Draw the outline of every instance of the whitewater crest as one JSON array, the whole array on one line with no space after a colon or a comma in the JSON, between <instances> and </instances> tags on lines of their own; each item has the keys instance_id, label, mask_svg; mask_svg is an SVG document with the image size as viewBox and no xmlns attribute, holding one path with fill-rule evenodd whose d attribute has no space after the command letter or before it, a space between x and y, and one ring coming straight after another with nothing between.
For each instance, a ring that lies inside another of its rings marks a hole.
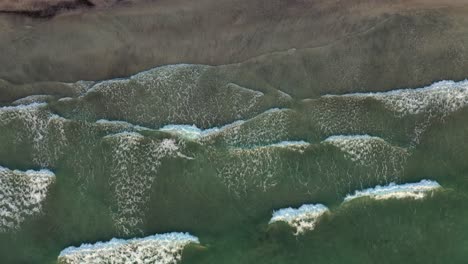
<instances>
[{"instance_id":1,"label":"whitewater crest","mask_svg":"<svg viewBox=\"0 0 468 264\"><path fill-rule=\"evenodd\" d=\"M451 81L441 81L424 88L391 90L386 92L353 93L336 95L325 95L315 99L306 99L301 102L303 113L307 115L306 119L312 129L316 129L318 133L324 136L343 134L371 134L380 135L386 138L391 138L400 140L405 139L406 143L413 147L419 144L421 137L434 120L442 120L452 113L462 110L468 106L468 81L455 82Z\"/></svg>"},{"instance_id":2,"label":"whitewater crest","mask_svg":"<svg viewBox=\"0 0 468 264\"><path fill-rule=\"evenodd\" d=\"M127 235L132 234L140 231L139 227L142 223L146 211L144 206L149 202L149 192L158 176L158 172L164 158L182 156L179 151L179 146L174 139L164 139L159 141L148 139L136 132L123 132L117 134L105 136L104 140L110 144L112 153L110 156L111 169L110 174L110 184L116 203L116 207L113 211L113 217L116 227L122 235Z\"/></svg>"},{"instance_id":3,"label":"whitewater crest","mask_svg":"<svg viewBox=\"0 0 468 264\"><path fill-rule=\"evenodd\" d=\"M199 244L199 239L187 233L183 233L171 232L173 233L158 234L142 238L136 238L127 240L114 238L107 242L98 242L94 244L83 244L78 247L70 247L63 250L58 257L58 264L93 264L112 263L116 264L137 263L177 264L182 258L182 252L185 247L190 244Z\"/></svg>"},{"instance_id":4,"label":"whitewater crest","mask_svg":"<svg viewBox=\"0 0 468 264\"><path fill-rule=\"evenodd\" d=\"M289 131L291 127L291 123L294 119L293 115L296 113L293 110L285 108L281 109L277 108L272 108L252 118L245 121L240 121L223 127L209 134L204 138L204 142L211 143L220 142L229 146L244 147L251 147L272 144L289 138Z\"/></svg>"},{"instance_id":5,"label":"whitewater crest","mask_svg":"<svg viewBox=\"0 0 468 264\"><path fill-rule=\"evenodd\" d=\"M304 148L310 146L310 143L307 142L302 140L298 140L300 141L283 141L268 145L271 147L286 148L299 149Z\"/></svg>"},{"instance_id":6,"label":"whitewater crest","mask_svg":"<svg viewBox=\"0 0 468 264\"><path fill-rule=\"evenodd\" d=\"M204 144L214 144L221 143L229 146L244 147L252 147L266 145L271 145L288 137L288 130L290 126L291 118L293 111L289 109L281 109L275 108L268 110L253 118L246 120L238 120L232 123L218 127L214 127L207 129L198 128L195 124L190 125L180 124L171 124L163 126L159 131L166 132L184 139L195 141ZM292 145L293 141L284 141L285 145ZM304 142L296 141L296 146L303 145Z\"/></svg>"},{"instance_id":7,"label":"whitewater crest","mask_svg":"<svg viewBox=\"0 0 468 264\"><path fill-rule=\"evenodd\" d=\"M427 194L442 187L436 182L429 180L422 180L416 183L411 183L399 184L391 183L385 186L377 186L373 188L369 188L361 191L356 191L354 194L345 196L344 202L348 202L358 198L364 197L368 197L376 200L397 199L411 198L416 199L420 199L424 198Z\"/></svg>"},{"instance_id":8,"label":"whitewater crest","mask_svg":"<svg viewBox=\"0 0 468 264\"><path fill-rule=\"evenodd\" d=\"M207 129L201 129L194 125L184 125L174 124L166 125L158 130L160 131L165 132L181 137L185 139L192 140L203 140L204 137L207 137L213 134L224 130L230 127L240 125L245 122L241 120L221 127L215 127Z\"/></svg>"},{"instance_id":9,"label":"whitewater crest","mask_svg":"<svg viewBox=\"0 0 468 264\"><path fill-rule=\"evenodd\" d=\"M427 87L414 89L406 89L394 90L386 92L372 93L360 93L346 94L342 96L368 98L373 98L382 102L388 108L403 115L412 115L422 113L439 113L444 115L458 110L468 105L468 80L458 82L450 81L443 81L437 82Z\"/></svg>"},{"instance_id":10,"label":"whitewater crest","mask_svg":"<svg viewBox=\"0 0 468 264\"><path fill-rule=\"evenodd\" d=\"M115 129L132 130L140 131L145 130L151 130L151 129L144 127L136 125L134 125L125 121L114 120L100 119L95 122L98 125L106 127L110 127Z\"/></svg>"},{"instance_id":11,"label":"whitewater crest","mask_svg":"<svg viewBox=\"0 0 468 264\"><path fill-rule=\"evenodd\" d=\"M31 170L26 171L12 170L0 166L0 232L5 232L18 229L23 222L29 217L40 214L42 210L43 203L47 197L47 194L50 187L55 181L55 174L48 170L41 170L37 171Z\"/></svg>"},{"instance_id":12,"label":"whitewater crest","mask_svg":"<svg viewBox=\"0 0 468 264\"><path fill-rule=\"evenodd\" d=\"M292 227L296 229L295 235L303 234L305 232L314 230L321 216L329 212L329 209L325 206L321 204L305 204L296 209L291 207L287 208L281 209L274 211L271 219L268 224L271 224L277 222L285 222Z\"/></svg>"}]
</instances>

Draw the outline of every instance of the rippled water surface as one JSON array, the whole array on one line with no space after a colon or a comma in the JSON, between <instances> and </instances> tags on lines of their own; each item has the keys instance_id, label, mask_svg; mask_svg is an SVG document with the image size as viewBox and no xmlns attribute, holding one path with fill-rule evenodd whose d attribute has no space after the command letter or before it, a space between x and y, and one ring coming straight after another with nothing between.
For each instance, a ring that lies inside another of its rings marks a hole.
<instances>
[{"instance_id":1,"label":"rippled water surface","mask_svg":"<svg viewBox=\"0 0 468 264\"><path fill-rule=\"evenodd\" d=\"M274 88L259 91L226 81L223 76L202 65L172 65L156 68L124 79L66 84L76 90L74 97L34 96L0 107L0 253L3 263L132 263L124 261L148 261L140 263L398 263L464 263L468 254L468 215L467 146L468 82L442 81L425 88L392 90L388 92L329 95L300 100Z\"/></svg>"}]
</instances>

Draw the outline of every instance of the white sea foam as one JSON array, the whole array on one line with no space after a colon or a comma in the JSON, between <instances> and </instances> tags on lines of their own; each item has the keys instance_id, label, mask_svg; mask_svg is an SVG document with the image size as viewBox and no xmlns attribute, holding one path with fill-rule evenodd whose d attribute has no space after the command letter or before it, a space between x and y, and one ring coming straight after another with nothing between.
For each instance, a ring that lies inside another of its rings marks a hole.
<instances>
[{"instance_id":1,"label":"white sea foam","mask_svg":"<svg viewBox=\"0 0 468 264\"><path fill-rule=\"evenodd\" d=\"M55 177L54 173L48 170L41 170L37 171L31 170L26 171L12 170L0 166L0 232L5 232L19 228L21 224L29 217L41 213L42 205L47 196L48 190L51 184L55 181Z\"/></svg>"},{"instance_id":2,"label":"white sea foam","mask_svg":"<svg viewBox=\"0 0 468 264\"><path fill-rule=\"evenodd\" d=\"M337 135L335 136L331 136L324 140L323 143L328 143L338 148L349 156L351 160L356 161L363 160L367 156L371 155L375 151L374 148L379 144L387 144L384 140L380 138L367 135Z\"/></svg>"},{"instance_id":3,"label":"white sea foam","mask_svg":"<svg viewBox=\"0 0 468 264\"><path fill-rule=\"evenodd\" d=\"M200 129L195 125L180 125L170 124L172 125L167 125L161 128L160 131L171 133L182 137L185 138L192 140L198 139L210 133L215 132L220 130L217 127L205 130Z\"/></svg>"},{"instance_id":4,"label":"white sea foam","mask_svg":"<svg viewBox=\"0 0 468 264\"><path fill-rule=\"evenodd\" d=\"M275 107L276 108L272 108L265 111L264 113L273 113L280 112L284 109L282 109Z\"/></svg>"},{"instance_id":5,"label":"white sea foam","mask_svg":"<svg viewBox=\"0 0 468 264\"><path fill-rule=\"evenodd\" d=\"M110 183L116 204L116 208L113 212L113 217L116 227L122 235L126 235L138 233L146 212L145 209L150 198L149 193L154 183L158 177L158 172L163 158L179 156L183 156L179 151L179 146L174 139L164 139L159 141L147 139L141 134L134 132L125 132L106 136L103 139L111 144L112 149L110 160L112 168L110 172Z\"/></svg>"},{"instance_id":6,"label":"white sea foam","mask_svg":"<svg viewBox=\"0 0 468 264\"><path fill-rule=\"evenodd\" d=\"M95 122L95 123L99 125L116 128L119 128L125 130L139 131L148 130L152 130L152 129L138 125L135 125L125 121L115 120L100 119Z\"/></svg>"},{"instance_id":7,"label":"white sea foam","mask_svg":"<svg viewBox=\"0 0 468 264\"><path fill-rule=\"evenodd\" d=\"M15 128L15 142L22 142L32 146L33 150L32 154L35 164L44 167L53 166L67 143L64 128L65 119L56 115L50 113L46 108L47 104L43 103L33 103L28 105L23 105L4 107L0 107L0 129L4 129L7 131L13 131L12 128Z\"/></svg>"},{"instance_id":8,"label":"white sea foam","mask_svg":"<svg viewBox=\"0 0 468 264\"><path fill-rule=\"evenodd\" d=\"M431 123L434 118L443 118L452 113L460 110L468 106L468 80L458 82L450 81L437 82L427 87L414 89L401 89L384 92L354 93L339 95L326 95L314 100L307 100L306 106L308 105L312 122L324 132L328 134L351 133L360 133L374 131L380 126L385 124L371 121L373 114L369 113L367 105L368 100L376 101L396 117L400 118L413 115L418 115L414 122L413 133L408 139L409 143L413 147L419 144L421 137ZM402 124L404 129L401 132L410 128L411 124L408 123ZM400 121L392 119L392 123L398 122Z\"/></svg>"},{"instance_id":9,"label":"white sea foam","mask_svg":"<svg viewBox=\"0 0 468 264\"><path fill-rule=\"evenodd\" d=\"M329 142L338 141L355 140L384 140L378 137L367 135L335 135L329 137L324 141Z\"/></svg>"},{"instance_id":10,"label":"white sea foam","mask_svg":"<svg viewBox=\"0 0 468 264\"><path fill-rule=\"evenodd\" d=\"M356 191L354 194L345 196L344 203L361 197L367 197L378 200L391 199L401 199L406 198L421 199L425 197L428 193L437 189L442 188L437 182L429 180L421 180L420 182L414 183L399 184L391 183L385 186L377 186L373 188L369 188L361 191Z\"/></svg>"},{"instance_id":11,"label":"white sea foam","mask_svg":"<svg viewBox=\"0 0 468 264\"><path fill-rule=\"evenodd\" d=\"M321 204L305 204L296 209L291 207L278 210L274 211L271 219L269 223L281 222L285 222L296 229L295 235L304 233L306 231L310 231L314 229L320 217L330 211L327 207Z\"/></svg>"},{"instance_id":12,"label":"white sea foam","mask_svg":"<svg viewBox=\"0 0 468 264\"><path fill-rule=\"evenodd\" d=\"M407 160L411 153L411 152L404 148L392 145L381 138L367 135L340 135L338 136L332 136L324 140L321 144L329 144L337 148L343 153L345 158L350 160L359 167L363 167L367 168L359 173L359 178L361 182L373 182L376 180L381 180L385 182L390 182L399 180L404 171Z\"/></svg>"},{"instance_id":13,"label":"white sea foam","mask_svg":"<svg viewBox=\"0 0 468 264\"><path fill-rule=\"evenodd\" d=\"M302 154L304 150L310 144L300 141L296 142L292 141L285 141L275 144L243 148L232 147L228 149L227 153L223 151L221 156L217 156L217 152L210 152L209 156L210 160L216 168L217 176L226 186L231 192L237 196L245 195L251 192L266 192L278 185L279 181L284 177L284 170L295 170L297 164L293 161L294 165L288 163L290 160L284 159L282 151L278 151L278 147L286 149L292 153Z\"/></svg>"},{"instance_id":14,"label":"white sea foam","mask_svg":"<svg viewBox=\"0 0 468 264\"><path fill-rule=\"evenodd\" d=\"M98 93L108 100L103 101L97 116L104 118L116 116L134 123L143 123L158 126L172 122L176 124L194 124L205 127L212 126L221 122L228 122L245 118L255 112L261 111L265 95L261 92L250 89L231 83L221 83L212 89L205 89L204 76L211 66L199 65L178 64L158 67L132 76L125 79L116 79L97 83L82 97L78 98L82 104L77 107L86 107L87 101L82 99L94 93Z\"/></svg>"},{"instance_id":15,"label":"white sea foam","mask_svg":"<svg viewBox=\"0 0 468 264\"><path fill-rule=\"evenodd\" d=\"M58 102L70 102L76 99L72 98L73 97L64 97L59 99L58 98Z\"/></svg>"},{"instance_id":16,"label":"white sea foam","mask_svg":"<svg viewBox=\"0 0 468 264\"><path fill-rule=\"evenodd\" d=\"M276 147L282 147L286 148L290 147L294 148L295 147L306 147L310 145L311 144L302 140L300 141L283 141L269 145L269 146Z\"/></svg>"},{"instance_id":17,"label":"white sea foam","mask_svg":"<svg viewBox=\"0 0 468 264\"><path fill-rule=\"evenodd\" d=\"M158 130L161 131L173 134L189 140L196 140L200 139L204 137L210 136L219 132L223 132L224 130L246 123L242 120L239 120L232 123L219 127L214 127L206 129L202 129L198 128L195 124L191 125L181 124L170 124L166 125Z\"/></svg>"},{"instance_id":18,"label":"white sea foam","mask_svg":"<svg viewBox=\"0 0 468 264\"><path fill-rule=\"evenodd\" d=\"M0 107L0 111L2 112L13 111L26 110L35 109L39 108L44 107L48 104L44 103L41 103L33 102L35 103L27 104L23 104L12 106L6 106Z\"/></svg>"},{"instance_id":19,"label":"white sea foam","mask_svg":"<svg viewBox=\"0 0 468 264\"><path fill-rule=\"evenodd\" d=\"M114 238L107 242L98 242L94 244L84 244L78 247L70 247L63 250L58 257L58 262L66 264L91 264L112 263L116 264L135 263L175 264L182 259L182 252L185 247L192 243L199 244L198 238L187 233L174 233L158 234L142 238L136 238L127 240Z\"/></svg>"},{"instance_id":20,"label":"white sea foam","mask_svg":"<svg viewBox=\"0 0 468 264\"><path fill-rule=\"evenodd\" d=\"M371 93L360 93L346 94L342 96L355 97L368 97L376 99L382 102L390 109L404 115L408 114L431 113L438 113L445 114L456 111L468 105L468 80L458 82L450 81L443 81L437 82L427 87L414 89L402 89L385 92Z\"/></svg>"},{"instance_id":21,"label":"white sea foam","mask_svg":"<svg viewBox=\"0 0 468 264\"><path fill-rule=\"evenodd\" d=\"M291 115L294 113L291 109L284 109L272 108L255 117L242 122L236 122L222 127L218 130L212 133L207 134L203 141L213 143L216 141L220 141L228 145L239 147L248 147L272 144L287 139L289 135L290 123L293 119Z\"/></svg>"},{"instance_id":22,"label":"white sea foam","mask_svg":"<svg viewBox=\"0 0 468 264\"><path fill-rule=\"evenodd\" d=\"M368 162L372 159L376 157L376 152L383 153L387 155L407 156L408 154L406 150L402 148L391 145L381 138L373 136L365 135L337 135L335 136L331 136L324 140L323 143L327 143L332 145L338 148L342 151L353 161L364 163Z\"/></svg>"},{"instance_id":23,"label":"white sea foam","mask_svg":"<svg viewBox=\"0 0 468 264\"><path fill-rule=\"evenodd\" d=\"M121 126L130 127L134 126L132 124L125 121L114 120L100 119L96 121L97 124L108 125L114 125Z\"/></svg>"},{"instance_id":24,"label":"white sea foam","mask_svg":"<svg viewBox=\"0 0 468 264\"><path fill-rule=\"evenodd\" d=\"M275 152L273 148L267 148L264 147L260 148L248 149L236 148L228 149L228 156L224 155L211 157L211 162L216 165L217 176L226 186L229 190L231 192L237 196L245 195L252 191L256 192L261 191L265 192L278 184L279 176L279 172L282 164L281 157Z\"/></svg>"},{"instance_id":25,"label":"white sea foam","mask_svg":"<svg viewBox=\"0 0 468 264\"><path fill-rule=\"evenodd\" d=\"M246 121L240 120L234 122L220 127L214 127L207 129L199 129L196 125L170 124L159 129L159 131L167 132L190 140L204 140L204 138L222 136L227 143L235 145L240 142L255 141L255 138L264 138L267 133L284 136L284 122L275 122L275 126L278 130L269 129L268 131L262 131L261 129L268 123L275 121L285 121L286 116L279 108L275 108L266 111L260 115L267 116L276 115L271 120L267 118L266 120L261 120L257 117ZM268 145L268 146L279 147L302 147L309 144L304 141L283 141L278 143ZM250 121L254 122L258 120L262 122L261 126L257 126L254 128L242 129L242 125ZM273 135L267 135L274 138L270 140L275 140Z\"/></svg>"}]
</instances>

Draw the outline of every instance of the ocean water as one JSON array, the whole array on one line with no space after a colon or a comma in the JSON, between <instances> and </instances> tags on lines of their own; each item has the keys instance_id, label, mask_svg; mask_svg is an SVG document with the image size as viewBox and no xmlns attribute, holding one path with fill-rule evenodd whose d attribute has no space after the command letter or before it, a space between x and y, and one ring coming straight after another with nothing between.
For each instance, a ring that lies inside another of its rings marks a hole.
<instances>
[{"instance_id":1,"label":"ocean water","mask_svg":"<svg viewBox=\"0 0 468 264\"><path fill-rule=\"evenodd\" d=\"M468 255L468 136L468 82L443 81L418 89L401 89L387 92L331 95L299 100L275 89L259 91L205 76L210 66L196 65L174 65L153 69L128 78L93 83L74 98L34 96L0 107L0 256L3 263L278 263L465 263Z\"/></svg>"}]
</instances>

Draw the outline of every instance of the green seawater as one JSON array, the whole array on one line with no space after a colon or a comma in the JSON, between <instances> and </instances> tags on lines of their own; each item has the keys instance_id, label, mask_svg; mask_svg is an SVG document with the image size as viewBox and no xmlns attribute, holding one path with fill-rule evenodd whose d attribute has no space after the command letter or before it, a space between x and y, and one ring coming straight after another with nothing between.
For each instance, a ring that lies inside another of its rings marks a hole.
<instances>
[{"instance_id":1,"label":"green seawater","mask_svg":"<svg viewBox=\"0 0 468 264\"><path fill-rule=\"evenodd\" d=\"M203 69L165 68L144 73L137 81L103 82L94 85L77 97L64 99L54 98L41 103L0 108L0 165L11 170L31 170L48 169L55 174L55 181L48 189L40 211L25 218L18 227L0 232L0 263L56 263L60 252L67 247L119 238L132 238L170 232L187 232L199 238L201 245L187 245L183 251L181 263L460 263L465 263L468 255L468 121L468 83L439 83L427 89L396 93L325 96L300 101L275 90L256 91L220 81L197 77ZM413 183L424 179L436 181L443 187L428 193L424 198L382 199L360 198L343 204L346 195L378 185ZM331 211L321 217L314 229L295 236L294 228L284 223L268 224L274 210L318 203L326 205ZM194 125L201 129L219 128L215 131L195 130L196 136L159 129L169 124ZM199 94L208 82L211 92ZM13 210L5 204L0 210L4 212ZM291 141L304 143L297 146L287 145ZM115 263L110 258L104 263Z\"/></svg>"}]
</instances>

